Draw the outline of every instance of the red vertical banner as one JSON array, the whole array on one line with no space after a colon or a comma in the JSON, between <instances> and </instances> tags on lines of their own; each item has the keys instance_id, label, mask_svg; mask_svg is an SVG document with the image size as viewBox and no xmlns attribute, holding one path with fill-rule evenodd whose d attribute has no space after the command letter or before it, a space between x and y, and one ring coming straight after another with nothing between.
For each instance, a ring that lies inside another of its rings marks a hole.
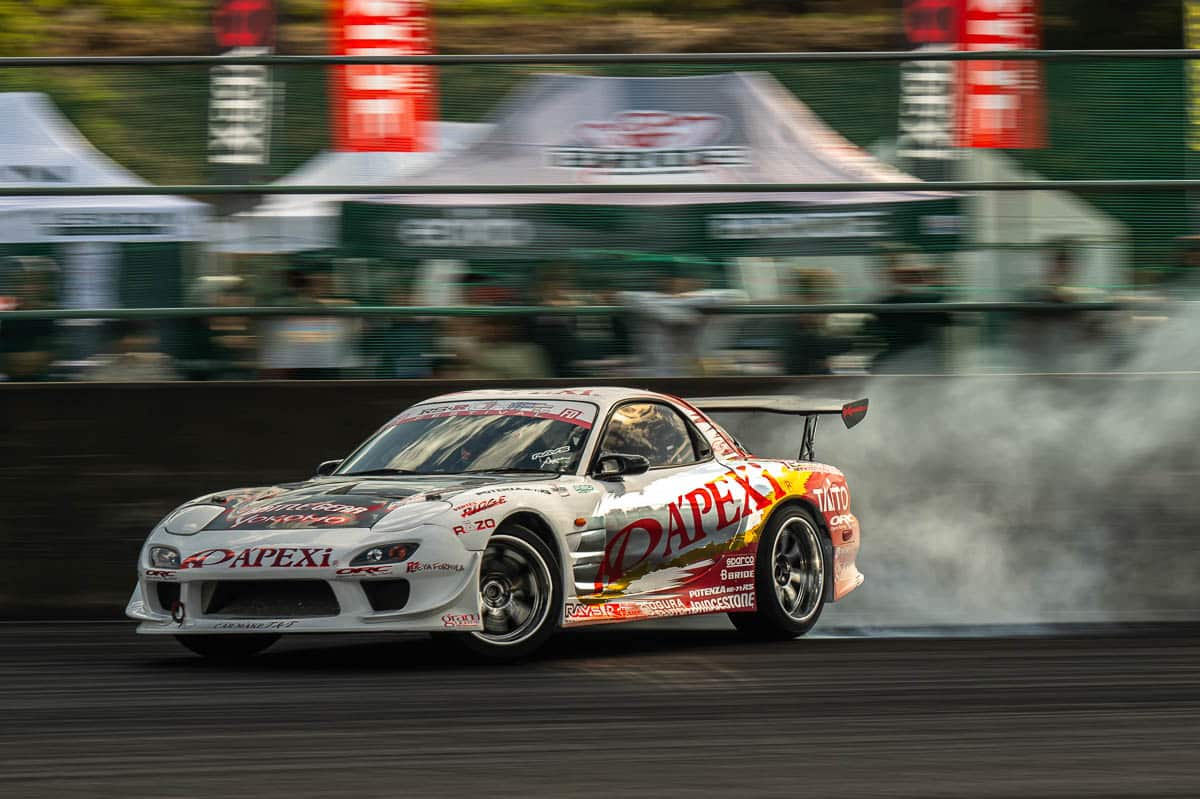
<instances>
[{"instance_id":1,"label":"red vertical banner","mask_svg":"<svg viewBox=\"0 0 1200 799\"><path fill-rule=\"evenodd\" d=\"M334 65L331 76L331 93L334 148L343 151L378 151L401 152L425 151L435 148L433 124L436 118L435 69L425 65L370 65ZM432 37L427 0L332 0L332 52L337 55L360 56L392 56L432 54Z\"/></svg>"},{"instance_id":2,"label":"red vertical banner","mask_svg":"<svg viewBox=\"0 0 1200 799\"><path fill-rule=\"evenodd\" d=\"M958 146L978 148L1031 149L1044 147L1046 143L1042 67L1040 61L963 61L959 82L958 103ZM965 0L960 18L960 46L965 51L986 51L1038 49L1040 45L1040 24L1037 0Z\"/></svg>"}]
</instances>

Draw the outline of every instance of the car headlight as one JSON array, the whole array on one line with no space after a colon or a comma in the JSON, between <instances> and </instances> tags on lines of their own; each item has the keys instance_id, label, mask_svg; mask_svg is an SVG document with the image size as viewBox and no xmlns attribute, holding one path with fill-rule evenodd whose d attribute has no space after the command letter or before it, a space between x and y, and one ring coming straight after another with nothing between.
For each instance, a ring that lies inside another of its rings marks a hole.
<instances>
[{"instance_id":1,"label":"car headlight","mask_svg":"<svg viewBox=\"0 0 1200 799\"><path fill-rule=\"evenodd\" d=\"M171 547L161 546L152 546L149 551L149 562L151 567L162 569L177 569L180 565L180 555L179 551Z\"/></svg>"},{"instance_id":2,"label":"car headlight","mask_svg":"<svg viewBox=\"0 0 1200 799\"><path fill-rule=\"evenodd\" d=\"M409 558L418 548L418 544L411 542L401 542L373 546L361 552L350 561L351 566L386 564L400 563Z\"/></svg>"},{"instance_id":3,"label":"car headlight","mask_svg":"<svg viewBox=\"0 0 1200 799\"><path fill-rule=\"evenodd\" d=\"M164 528L169 533L177 535L192 535L203 529L217 517L227 509L222 506L210 505L196 505L183 508L170 515L164 522Z\"/></svg>"}]
</instances>

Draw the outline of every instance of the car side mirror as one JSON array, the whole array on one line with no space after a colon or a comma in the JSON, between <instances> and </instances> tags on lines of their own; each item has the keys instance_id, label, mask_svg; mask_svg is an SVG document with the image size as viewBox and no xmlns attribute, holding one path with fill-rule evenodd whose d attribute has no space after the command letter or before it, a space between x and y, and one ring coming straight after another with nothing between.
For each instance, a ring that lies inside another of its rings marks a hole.
<instances>
[{"instance_id":1,"label":"car side mirror","mask_svg":"<svg viewBox=\"0 0 1200 799\"><path fill-rule=\"evenodd\" d=\"M337 459L335 460L328 460L319 464L316 471L316 476L327 476L332 474L342 463L344 459Z\"/></svg>"},{"instance_id":2,"label":"car side mirror","mask_svg":"<svg viewBox=\"0 0 1200 799\"><path fill-rule=\"evenodd\" d=\"M634 454L612 453L605 453L600 456L597 462L595 476L601 479L617 479L624 475L636 475L645 473L650 468L650 463L646 457Z\"/></svg>"}]
</instances>

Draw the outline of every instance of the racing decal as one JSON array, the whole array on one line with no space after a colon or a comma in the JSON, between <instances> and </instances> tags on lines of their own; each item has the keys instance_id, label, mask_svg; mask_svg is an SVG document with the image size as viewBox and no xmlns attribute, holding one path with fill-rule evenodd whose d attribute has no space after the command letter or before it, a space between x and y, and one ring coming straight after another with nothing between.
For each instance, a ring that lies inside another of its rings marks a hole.
<instances>
[{"instance_id":1,"label":"racing decal","mask_svg":"<svg viewBox=\"0 0 1200 799\"><path fill-rule=\"evenodd\" d=\"M679 482L666 478L651 484L645 492L605 497L597 513L605 519L605 540L596 562L585 558L575 566L578 603L565 607L564 624L588 624L616 620L755 610L755 567L757 543L770 512L784 499L803 498L823 517L834 547L835 598L849 591L863 579L854 566L859 525L849 510L850 496L841 473L827 467L745 457L727 466L715 462L697 481L697 470L690 470ZM587 574L594 575L588 592Z\"/></svg>"},{"instance_id":2,"label":"racing decal","mask_svg":"<svg viewBox=\"0 0 1200 799\"><path fill-rule=\"evenodd\" d=\"M275 630L288 629L296 625L297 621L290 621L241 622L220 622L212 625L212 629L245 630Z\"/></svg>"},{"instance_id":3,"label":"racing decal","mask_svg":"<svg viewBox=\"0 0 1200 799\"><path fill-rule=\"evenodd\" d=\"M815 487L811 489L812 496L816 499L819 508L823 513L836 512L842 512L848 510L850 502L849 490L844 484L827 480L822 487Z\"/></svg>"},{"instance_id":4,"label":"racing decal","mask_svg":"<svg viewBox=\"0 0 1200 799\"><path fill-rule=\"evenodd\" d=\"M470 502L454 507L454 510L460 513L463 518L477 514L483 511L506 503L506 496L500 496L487 499Z\"/></svg>"},{"instance_id":5,"label":"racing decal","mask_svg":"<svg viewBox=\"0 0 1200 799\"><path fill-rule=\"evenodd\" d=\"M176 578L176 573L174 570L152 569L145 569L144 574L147 578L163 580L172 580Z\"/></svg>"},{"instance_id":6,"label":"racing decal","mask_svg":"<svg viewBox=\"0 0 1200 799\"><path fill-rule=\"evenodd\" d=\"M555 491L551 488L536 487L530 486L500 486L500 487L481 489L476 490L472 493L479 495L516 493L532 493L544 495L554 495Z\"/></svg>"},{"instance_id":7,"label":"racing decal","mask_svg":"<svg viewBox=\"0 0 1200 799\"><path fill-rule=\"evenodd\" d=\"M391 574L392 570L392 565L366 565L364 566L343 567L336 570L335 574L342 576L378 576Z\"/></svg>"},{"instance_id":8,"label":"racing decal","mask_svg":"<svg viewBox=\"0 0 1200 799\"><path fill-rule=\"evenodd\" d=\"M207 549L190 555L181 562L180 569L193 569L219 567L234 569L243 568L330 568L330 559L333 549L328 547L250 547L238 551L221 548Z\"/></svg>"},{"instance_id":9,"label":"racing decal","mask_svg":"<svg viewBox=\"0 0 1200 799\"><path fill-rule=\"evenodd\" d=\"M722 612L752 611L756 609L756 597L754 589L754 556L750 547L738 553L722 555L693 581L682 588L643 596L608 599L596 599L570 602L565 606L563 622L566 626Z\"/></svg>"},{"instance_id":10,"label":"racing decal","mask_svg":"<svg viewBox=\"0 0 1200 799\"><path fill-rule=\"evenodd\" d=\"M738 444L736 440L719 425L689 403L677 397L673 398L685 414L708 441L715 456L720 459L728 461L747 457L748 453Z\"/></svg>"},{"instance_id":11,"label":"racing decal","mask_svg":"<svg viewBox=\"0 0 1200 799\"><path fill-rule=\"evenodd\" d=\"M446 614L441 617L441 621L444 628L475 628L481 626L481 618L479 614L471 613L466 613L462 614Z\"/></svg>"},{"instance_id":12,"label":"racing decal","mask_svg":"<svg viewBox=\"0 0 1200 799\"><path fill-rule=\"evenodd\" d=\"M454 417L487 416L516 416L561 421L589 430L594 423L597 411L596 406L590 403L552 400L499 399L495 400L476 400L438 403L414 406L404 411L389 422L388 427L420 420Z\"/></svg>"},{"instance_id":13,"label":"racing decal","mask_svg":"<svg viewBox=\"0 0 1200 799\"><path fill-rule=\"evenodd\" d=\"M624 595L670 588L696 576L695 569L711 564L717 555L756 543L762 521L772 506L785 496L803 495L810 473L779 469L774 475L758 461L745 461L730 468L716 462L707 469L707 480L697 483L695 470L681 475L679 480L664 479L651 485L654 496L639 494L606 499L598 511L606 520L606 544L595 578L596 595ZM621 504L633 505L627 511Z\"/></svg>"},{"instance_id":14,"label":"racing decal","mask_svg":"<svg viewBox=\"0 0 1200 799\"><path fill-rule=\"evenodd\" d=\"M315 529L349 527L369 527L404 501L389 497L350 495L305 494L302 490L289 492L296 501L286 501L279 495L231 504L228 510L215 518L204 530L210 531L217 530Z\"/></svg>"},{"instance_id":15,"label":"racing decal","mask_svg":"<svg viewBox=\"0 0 1200 799\"><path fill-rule=\"evenodd\" d=\"M411 574L411 573L434 572L462 572L465 568L462 564L445 562L438 562L432 563L416 561L410 561L405 564L405 572Z\"/></svg>"},{"instance_id":16,"label":"racing decal","mask_svg":"<svg viewBox=\"0 0 1200 799\"><path fill-rule=\"evenodd\" d=\"M487 531L496 527L497 523L494 518L486 518L480 519L472 520L462 525L457 525L453 527L454 534L460 536L475 532Z\"/></svg>"}]
</instances>

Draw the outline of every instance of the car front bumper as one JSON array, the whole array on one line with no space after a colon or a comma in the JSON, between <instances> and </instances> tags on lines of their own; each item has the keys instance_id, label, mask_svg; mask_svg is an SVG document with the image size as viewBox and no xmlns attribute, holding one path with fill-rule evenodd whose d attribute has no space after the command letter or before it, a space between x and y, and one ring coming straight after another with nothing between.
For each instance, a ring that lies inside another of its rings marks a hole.
<instances>
[{"instance_id":1,"label":"car front bumper","mask_svg":"<svg viewBox=\"0 0 1200 799\"><path fill-rule=\"evenodd\" d=\"M198 634L227 633L481 630L478 584L482 552L466 550L450 533L433 527L404 533L401 538L419 543L416 552L403 563L350 567L350 560L373 542L370 530L326 532L315 538L276 530L254 538L217 542L153 536L141 555L138 580L126 609L126 616L139 621L139 634ZM147 565L146 549L155 544L180 548L186 565L188 552L218 551L200 567L158 570ZM274 552L283 549L297 550L296 559L303 561L302 568L272 566L272 559L223 554L266 551ZM304 558L301 551L306 550L312 557Z\"/></svg>"}]
</instances>

